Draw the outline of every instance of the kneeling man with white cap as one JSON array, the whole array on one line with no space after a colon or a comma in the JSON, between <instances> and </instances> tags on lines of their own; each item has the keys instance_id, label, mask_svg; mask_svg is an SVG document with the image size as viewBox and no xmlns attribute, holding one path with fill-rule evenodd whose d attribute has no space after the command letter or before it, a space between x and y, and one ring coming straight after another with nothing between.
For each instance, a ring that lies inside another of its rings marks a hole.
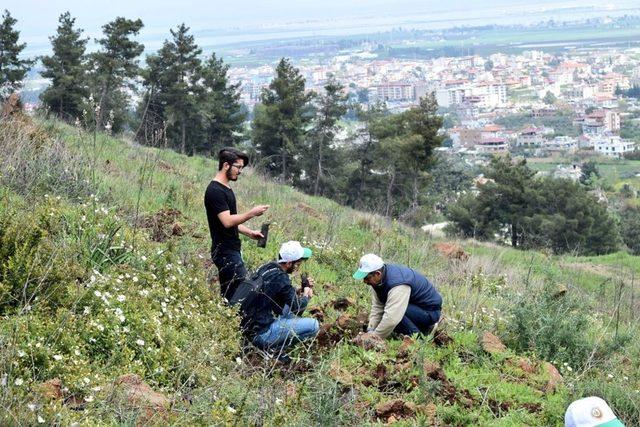
<instances>
[{"instance_id":1,"label":"kneeling man with white cap","mask_svg":"<svg viewBox=\"0 0 640 427\"><path fill-rule=\"evenodd\" d=\"M372 306L369 318L368 332L381 338L386 338L393 332L408 335L421 333L428 334L440 318L442 303L442 298L430 281L417 271L402 265L384 263L380 257L374 254L365 254L360 260L359 269L352 275L356 279L361 280L372 287Z\"/></svg>"},{"instance_id":2,"label":"kneeling man with white cap","mask_svg":"<svg viewBox=\"0 0 640 427\"><path fill-rule=\"evenodd\" d=\"M252 277L255 281L260 278L262 285L253 296L249 307L242 314L241 326L245 335L258 347L266 350L280 351L280 361L289 362L289 357L283 353L284 348L301 341L315 337L319 330L319 325L317 319L298 317L305 309L313 294L313 280L308 278L309 286L302 288L299 296L292 284L289 275L296 271L303 261L311 257L312 252L309 248L305 248L297 241L291 241L283 243L279 251L278 260L267 263L260 267Z\"/></svg>"}]
</instances>

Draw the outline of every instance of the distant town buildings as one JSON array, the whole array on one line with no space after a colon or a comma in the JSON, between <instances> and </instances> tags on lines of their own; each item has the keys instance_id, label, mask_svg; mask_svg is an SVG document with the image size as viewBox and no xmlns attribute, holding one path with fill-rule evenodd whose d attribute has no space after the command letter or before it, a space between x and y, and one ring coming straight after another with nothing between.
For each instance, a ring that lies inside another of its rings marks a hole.
<instances>
[{"instance_id":1,"label":"distant town buildings","mask_svg":"<svg viewBox=\"0 0 640 427\"><path fill-rule=\"evenodd\" d=\"M516 54L497 53L484 57L477 55L461 57L426 59L380 59L370 50L362 49L342 54L323 64L309 62L298 66L306 80L308 89L321 93L328 78L332 76L342 83L351 100L364 105L383 101L391 111L401 111L417 104L422 97L433 94L442 110L457 120L445 130L451 141L451 150L480 155L511 152L540 156L555 156L587 149L608 156L620 156L635 149L638 141L625 140L619 136L625 121L619 103L619 94L640 83L640 49L579 51L558 55L532 50ZM275 71L275 64L256 67L232 67L229 72L232 81L241 82L241 100L250 107L258 103L263 89L269 86ZM495 122L507 117L521 117L513 126L499 126ZM566 123L562 129L551 125L560 122ZM552 124L541 127L542 122Z\"/></svg>"}]
</instances>

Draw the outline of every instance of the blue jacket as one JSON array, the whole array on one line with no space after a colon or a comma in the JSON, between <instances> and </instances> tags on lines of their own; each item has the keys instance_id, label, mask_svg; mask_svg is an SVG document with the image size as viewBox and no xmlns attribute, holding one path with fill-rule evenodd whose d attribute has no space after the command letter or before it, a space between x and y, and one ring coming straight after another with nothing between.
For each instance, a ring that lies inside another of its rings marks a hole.
<instances>
[{"instance_id":1,"label":"blue jacket","mask_svg":"<svg viewBox=\"0 0 640 427\"><path fill-rule=\"evenodd\" d=\"M385 305L387 300L389 291L397 286L403 285L407 285L411 287L411 294L409 304L415 305L427 311L431 311L440 310L442 305L442 298L433 285L428 279L418 272L408 267L394 264L385 264L381 283L373 288L381 302Z\"/></svg>"}]
</instances>

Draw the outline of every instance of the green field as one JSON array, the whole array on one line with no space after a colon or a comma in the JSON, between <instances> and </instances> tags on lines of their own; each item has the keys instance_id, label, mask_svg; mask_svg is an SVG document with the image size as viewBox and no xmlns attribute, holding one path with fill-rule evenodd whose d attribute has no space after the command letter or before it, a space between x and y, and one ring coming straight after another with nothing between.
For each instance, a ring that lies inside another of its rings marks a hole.
<instances>
[{"instance_id":1,"label":"green field","mask_svg":"<svg viewBox=\"0 0 640 427\"><path fill-rule=\"evenodd\" d=\"M640 183L640 177L635 175L640 174L640 161L636 160L623 160L599 158L595 160L597 167L606 183L618 189L625 183ZM583 161L575 161L572 159L564 159L560 160L554 159L537 159L527 159L527 163L532 169L540 171L551 172L555 170L558 165L567 166L573 164L579 164Z\"/></svg>"},{"instance_id":2,"label":"green field","mask_svg":"<svg viewBox=\"0 0 640 427\"><path fill-rule=\"evenodd\" d=\"M599 42L618 39L627 40L637 40L640 36L640 28L626 28L606 29L590 27L586 28L573 28L569 30L565 28L525 29L513 29L499 27L489 30L475 30L471 29L466 32L472 36L459 40L420 41L411 45L427 49L441 48L445 46L480 46L484 45L505 46L511 46L525 44L537 44L552 43L558 47L575 42ZM389 47L401 48L406 46L397 44ZM531 45L530 50L538 47Z\"/></svg>"}]
</instances>

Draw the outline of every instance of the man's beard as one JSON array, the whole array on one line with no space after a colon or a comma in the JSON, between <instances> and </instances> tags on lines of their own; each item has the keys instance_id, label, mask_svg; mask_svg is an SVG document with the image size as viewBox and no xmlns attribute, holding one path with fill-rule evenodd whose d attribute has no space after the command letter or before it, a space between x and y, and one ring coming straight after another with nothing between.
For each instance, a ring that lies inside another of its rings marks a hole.
<instances>
[{"instance_id":1,"label":"man's beard","mask_svg":"<svg viewBox=\"0 0 640 427\"><path fill-rule=\"evenodd\" d=\"M237 181L237 175L234 177L231 172L231 169L230 169L226 171L226 176L229 181Z\"/></svg>"}]
</instances>

